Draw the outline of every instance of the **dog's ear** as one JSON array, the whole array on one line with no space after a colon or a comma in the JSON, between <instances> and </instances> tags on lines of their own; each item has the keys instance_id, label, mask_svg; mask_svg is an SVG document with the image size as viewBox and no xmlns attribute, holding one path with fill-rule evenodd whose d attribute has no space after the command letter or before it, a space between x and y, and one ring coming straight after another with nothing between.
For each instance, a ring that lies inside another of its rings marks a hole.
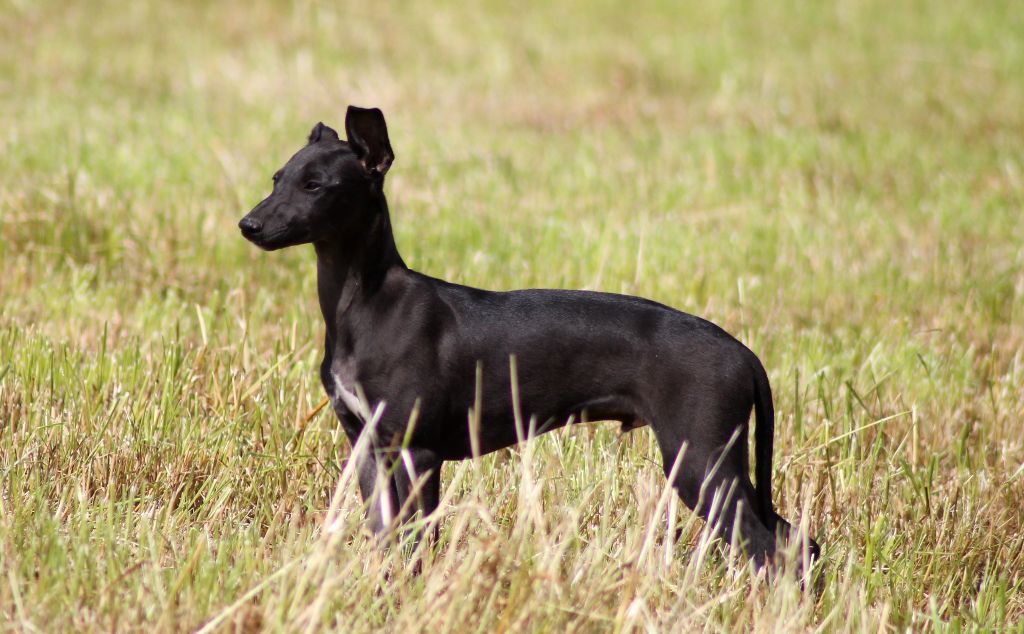
<instances>
[{"instance_id":1,"label":"dog's ear","mask_svg":"<svg viewBox=\"0 0 1024 634\"><path fill-rule=\"evenodd\" d=\"M349 105L347 112L345 126L349 144L366 171L373 176L384 176L394 160L394 154L390 145L385 120L381 111L376 108L366 109Z\"/></svg>"},{"instance_id":2,"label":"dog's ear","mask_svg":"<svg viewBox=\"0 0 1024 634\"><path fill-rule=\"evenodd\" d=\"M339 137L336 131L319 121L313 128L309 136L308 141L310 144L315 143L321 140L340 141Z\"/></svg>"}]
</instances>

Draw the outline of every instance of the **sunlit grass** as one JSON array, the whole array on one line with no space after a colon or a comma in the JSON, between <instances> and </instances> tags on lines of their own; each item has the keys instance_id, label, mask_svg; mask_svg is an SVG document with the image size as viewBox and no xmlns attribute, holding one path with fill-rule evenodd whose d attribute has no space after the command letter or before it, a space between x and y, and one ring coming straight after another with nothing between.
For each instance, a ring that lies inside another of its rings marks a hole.
<instances>
[{"instance_id":1,"label":"sunlit grass","mask_svg":"<svg viewBox=\"0 0 1024 634\"><path fill-rule=\"evenodd\" d=\"M263 5L11 2L0 15L0 626L10 630L296 630L465 632L1010 629L1024 617L1024 202L1024 14L1012 3L700 3L562 3L549 6L285 3ZM784 517L803 522L826 548L823 591L814 596L788 576L769 584L705 539L701 523L664 492L658 451L647 429L621 436L611 425L580 426L543 437L527 447L445 467L440 544L424 556L423 575L410 576L402 549L380 550L364 534L355 486L342 478L351 448L329 411L305 421L323 396L317 377L322 335L310 249L263 254L241 239L234 224L268 189L269 179L319 119L339 127L347 103L384 109L397 157L387 185L400 250L414 269L487 288L555 286L635 293L710 318L752 346L769 369L776 400L775 500Z\"/></svg>"}]
</instances>

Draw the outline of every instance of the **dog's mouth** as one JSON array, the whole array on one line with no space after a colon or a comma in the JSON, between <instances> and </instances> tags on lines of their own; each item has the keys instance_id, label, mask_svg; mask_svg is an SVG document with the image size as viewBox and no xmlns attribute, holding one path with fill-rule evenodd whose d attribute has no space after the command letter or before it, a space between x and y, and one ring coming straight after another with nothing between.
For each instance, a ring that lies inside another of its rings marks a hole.
<instances>
[{"instance_id":1,"label":"dog's mouth","mask_svg":"<svg viewBox=\"0 0 1024 634\"><path fill-rule=\"evenodd\" d=\"M267 251L273 251L287 247L303 243L307 241L302 236L288 235L292 232L284 231L267 232L262 230L258 231L247 230L242 227L241 232L246 239L261 249Z\"/></svg>"},{"instance_id":2,"label":"dog's mouth","mask_svg":"<svg viewBox=\"0 0 1024 634\"><path fill-rule=\"evenodd\" d=\"M243 236L252 243L258 247L266 251L271 251L285 246L277 236L268 236L260 233L252 234L248 234L243 231Z\"/></svg>"}]
</instances>

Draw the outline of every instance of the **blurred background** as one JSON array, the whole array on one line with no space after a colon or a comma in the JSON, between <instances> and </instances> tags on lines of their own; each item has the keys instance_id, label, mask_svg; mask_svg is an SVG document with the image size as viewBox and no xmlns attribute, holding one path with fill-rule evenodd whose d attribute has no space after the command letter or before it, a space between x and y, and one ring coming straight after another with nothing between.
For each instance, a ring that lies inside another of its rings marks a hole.
<instances>
[{"instance_id":1,"label":"blurred background","mask_svg":"<svg viewBox=\"0 0 1024 634\"><path fill-rule=\"evenodd\" d=\"M623 591L631 533L579 519L608 512L636 532L652 521L660 484L653 442L643 434L619 440L612 428L586 428L537 444L549 465L540 501L550 513L563 509L575 540L558 558L581 576L532 568L531 557L488 546L515 537L551 545L516 520L515 459L489 457L476 476L495 523L471 524L461 542L446 532L442 548L491 554L378 591L370 573L342 579L312 623L346 629L457 627L473 605L481 627L676 629L698 613L707 627L753 629L828 627L918 629L937 622L1003 628L1024 615L1021 418L1024 414L1024 13L1014 2L742 2L379 3L7 2L0 12L0 571L0 611L15 627L188 629L204 623L312 545L347 449L329 412L304 421L322 396L316 373L322 337L311 248L263 254L239 237L236 221L270 191L270 177L301 145L317 120L341 129L347 104L383 109L397 157L386 184L400 250L411 267L452 281L489 288L566 287L638 294L708 318L736 335L764 359L777 394L776 486L783 515L804 516L833 558L824 598L749 587L726 566L692 561L685 539L667 565ZM237 627L299 627L307 586L288 576L229 616ZM370 550L352 527L353 542L333 560L360 564ZM453 512L476 490L460 484ZM694 607L724 596L707 614Z\"/></svg>"}]
</instances>

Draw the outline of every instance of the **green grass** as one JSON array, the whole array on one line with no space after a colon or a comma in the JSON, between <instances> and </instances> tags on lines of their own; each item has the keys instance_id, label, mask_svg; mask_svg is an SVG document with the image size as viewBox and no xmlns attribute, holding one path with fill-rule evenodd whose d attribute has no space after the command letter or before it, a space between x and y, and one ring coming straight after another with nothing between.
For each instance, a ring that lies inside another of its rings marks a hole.
<instances>
[{"instance_id":1,"label":"green grass","mask_svg":"<svg viewBox=\"0 0 1024 634\"><path fill-rule=\"evenodd\" d=\"M837 631L1008 630L1024 619L1024 12L1013 2L704 2L685 7L642 0L511 7L503 3L214 4L5 2L0 21L0 629L34 631L222 629L430 632ZM316 373L322 339L311 248L263 254L241 239L234 224L269 189L269 179L319 119L340 127L348 103L384 108L397 158L387 186L400 249L410 265L429 274L487 288L576 287L640 294L716 321L757 351L770 371L778 412L774 487L782 515L804 522L826 547L824 590L815 597L788 577L770 584L708 542L698 521L664 492L656 445L647 429L620 437L613 425L580 426L478 461L446 466L441 539L418 578L407 575L401 555L375 550L362 531L356 487L343 475L350 446L331 414L303 421L323 396ZM666 536L681 524L684 538L674 548Z\"/></svg>"}]
</instances>

